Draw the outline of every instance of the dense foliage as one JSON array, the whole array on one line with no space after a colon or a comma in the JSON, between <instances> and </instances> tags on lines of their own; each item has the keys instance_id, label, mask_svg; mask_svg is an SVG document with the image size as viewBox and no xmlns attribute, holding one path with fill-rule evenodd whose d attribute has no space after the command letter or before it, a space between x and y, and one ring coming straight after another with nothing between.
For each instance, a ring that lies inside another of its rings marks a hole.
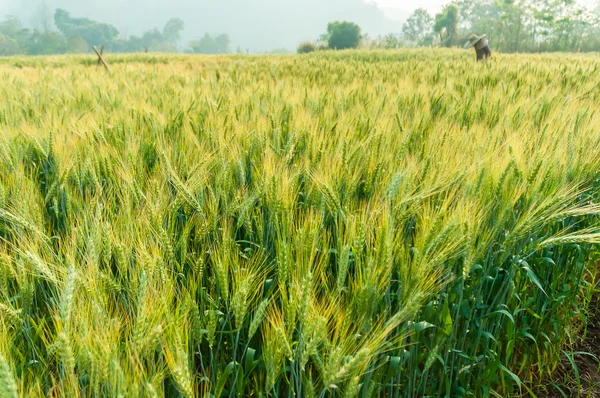
<instances>
[{"instance_id":1,"label":"dense foliage","mask_svg":"<svg viewBox=\"0 0 600 398\"><path fill-rule=\"evenodd\" d=\"M498 56L497 61L478 66L464 51L416 51L390 52L328 52L298 57L109 56L113 73L104 75L84 57L0 59L0 130L0 395L11 396L245 396L464 396L513 395L528 390L550 374L563 355L561 351L582 325L596 270L600 149L596 105L600 98L594 79L600 59L586 56Z\"/></svg>"},{"instance_id":2,"label":"dense foliage","mask_svg":"<svg viewBox=\"0 0 600 398\"><path fill-rule=\"evenodd\" d=\"M347 21L336 21L328 24L327 28L326 39L329 48L339 50L355 48L359 46L361 38L361 28L355 23Z\"/></svg>"},{"instance_id":3,"label":"dense foliage","mask_svg":"<svg viewBox=\"0 0 600 398\"><path fill-rule=\"evenodd\" d=\"M327 31L320 39L320 45L333 49L355 48L359 46L393 49L403 47L430 46L460 46L471 33L486 34L493 49L502 52L579 52L600 51L600 8L592 9L581 6L576 0L454 0L447 3L438 14L433 15L421 8L416 9L398 29L372 39L356 24L350 21L335 21L328 24ZM0 23L0 55L26 54L30 55L90 52L92 45L102 45L112 52L139 52L143 51L176 52L183 50L194 53L213 54L229 53L231 44L230 36L224 33L214 35L209 33L180 47L181 34L185 26L183 19L171 18L162 29L152 28L140 36L121 37L116 27L87 18L72 17L67 10L57 9L52 17L50 10L38 10L38 29L25 28L19 19L10 16Z\"/></svg>"},{"instance_id":4,"label":"dense foliage","mask_svg":"<svg viewBox=\"0 0 600 398\"><path fill-rule=\"evenodd\" d=\"M302 54L310 53L316 51L317 51L317 47L314 43L310 42L304 42L299 45L297 49L297 53Z\"/></svg>"},{"instance_id":5,"label":"dense foliage","mask_svg":"<svg viewBox=\"0 0 600 398\"><path fill-rule=\"evenodd\" d=\"M435 22L433 29L428 22L433 18L425 10L417 9L403 26L404 38L408 44L428 44L422 39L434 37L440 44L449 45L459 44L471 33L486 33L493 47L503 52L596 51L600 51L600 9L591 9L583 7L577 1L551 0L456 0L449 3L439 14L435 15Z\"/></svg>"},{"instance_id":6,"label":"dense foliage","mask_svg":"<svg viewBox=\"0 0 600 398\"><path fill-rule=\"evenodd\" d=\"M136 52L147 51L176 52L185 24L180 18L169 19L162 30L154 28L145 32L142 37L134 36L123 38L119 36L119 32L113 25L97 22L87 18L74 18L65 10L57 9L54 16L54 23L58 31L53 31L48 27L42 31L36 29L32 30L24 27L18 19L10 16L0 23L0 55L10 55L23 54L30 55L76 53L90 52L92 46L103 46L111 52Z\"/></svg>"},{"instance_id":7,"label":"dense foliage","mask_svg":"<svg viewBox=\"0 0 600 398\"><path fill-rule=\"evenodd\" d=\"M207 33L202 39L196 41L192 41L189 45L190 49L189 52L201 54L226 54L230 52L230 48L231 40L227 34L221 34L213 37L213 36Z\"/></svg>"}]
</instances>

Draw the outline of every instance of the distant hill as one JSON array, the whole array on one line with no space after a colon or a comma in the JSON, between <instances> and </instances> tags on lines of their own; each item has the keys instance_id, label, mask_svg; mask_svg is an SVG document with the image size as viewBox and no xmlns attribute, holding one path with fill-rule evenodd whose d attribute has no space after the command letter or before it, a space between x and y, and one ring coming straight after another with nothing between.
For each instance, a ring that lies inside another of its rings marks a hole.
<instances>
[{"instance_id":1,"label":"distant hill","mask_svg":"<svg viewBox=\"0 0 600 398\"><path fill-rule=\"evenodd\" d=\"M45 0L50 9L63 8L67 10L75 17L86 17L113 24L119 29L122 35L140 34L153 27L162 27L170 17L181 17L185 22L184 42L201 37L205 32L216 33L226 32L230 35L233 47L247 48L254 52L266 51L276 48L294 49L300 41L317 39L326 29L327 23L334 20L349 20L357 23L372 37L382 34L401 31L401 23L388 18L384 10L360 0L149 0ZM34 14L41 0L2 0L3 8L0 12L16 14L28 25L35 20Z\"/></svg>"}]
</instances>

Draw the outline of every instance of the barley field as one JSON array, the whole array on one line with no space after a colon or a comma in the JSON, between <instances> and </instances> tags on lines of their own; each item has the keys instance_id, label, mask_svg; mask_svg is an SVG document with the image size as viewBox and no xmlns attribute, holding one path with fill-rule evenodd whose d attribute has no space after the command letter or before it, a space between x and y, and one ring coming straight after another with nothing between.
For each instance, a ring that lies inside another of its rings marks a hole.
<instances>
[{"instance_id":1,"label":"barley field","mask_svg":"<svg viewBox=\"0 0 600 398\"><path fill-rule=\"evenodd\" d=\"M496 55L489 62L476 64L471 50L404 50L395 52L329 52L299 56L258 56L106 55L112 71L108 74L89 56L0 59L0 396L99 397L292 397L474 397L532 395L537 390L547 394L559 363L576 355L569 350L585 328L588 308L594 294L599 262L600 133L599 90L600 57L592 55Z\"/></svg>"}]
</instances>

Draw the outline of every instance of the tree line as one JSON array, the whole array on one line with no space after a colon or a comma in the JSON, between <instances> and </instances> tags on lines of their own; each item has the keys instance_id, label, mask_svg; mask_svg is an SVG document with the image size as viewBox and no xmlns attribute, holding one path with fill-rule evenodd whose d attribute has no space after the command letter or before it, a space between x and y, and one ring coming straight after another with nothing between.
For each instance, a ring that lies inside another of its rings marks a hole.
<instances>
[{"instance_id":1,"label":"tree line","mask_svg":"<svg viewBox=\"0 0 600 398\"><path fill-rule=\"evenodd\" d=\"M426 46L457 46L462 44L470 33L485 33L494 49L503 52L592 51L600 51L600 9L592 10L583 7L573 0L452 0L438 13L433 15L421 8L415 10L397 32L375 38L362 33L359 25L348 21L337 21L329 23L326 31L316 42L304 42L298 48L298 52L304 53L322 49L339 49L364 47L391 48ZM114 52L134 52L147 51L176 52L180 51L181 34L185 27L184 21L178 18L172 18L161 28L150 29L140 36L121 37L118 29L112 25L85 18L74 18L67 10L57 9L49 21L45 19L39 28L33 29L25 28L18 18L10 16L0 23L0 55L25 54L29 55L89 52L93 45L103 45L108 50ZM214 35L207 33L202 38L190 42L182 51L190 53L225 54L231 51L231 40L226 33ZM53 19L56 30L49 28Z\"/></svg>"},{"instance_id":2,"label":"tree line","mask_svg":"<svg viewBox=\"0 0 600 398\"><path fill-rule=\"evenodd\" d=\"M154 28L147 31L141 36L132 35L126 38L122 38L118 29L113 25L99 22L86 18L73 18L67 10L57 9L54 14L53 20L57 30L50 29L50 23L44 22L41 29L31 29L24 27L21 21L13 16L6 17L4 21L0 22L0 55L36 55L90 52L92 46L103 46L111 52L140 52L145 51L178 52L182 33L185 27L184 21L178 18L169 19L162 29ZM190 42L185 52L213 54L230 52L230 40L227 34L213 36L207 33L204 37L199 40Z\"/></svg>"},{"instance_id":3,"label":"tree line","mask_svg":"<svg viewBox=\"0 0 600 398\"><path fill-rule=\"evenodd\" d=\"M361 33L358 26L347 21L330 24L327 34L315 42L304 42L297 49L301 53L324 49L356 48L360 46L382 48L421 47L426 46L444 46L449 47L462 45L471 33L486 34L494 49L503 52L555 52L600 51L600 8L592 10L582 6L573 0L454 0L444 6L440 13L433 15L423 8L416 9L402 26L401 32L373 38ZM345 36L345 43L352 44L340 46L331 42L331 37Z\"/></svg>"},{"instance_id":4,"label":"tree line","mask_svg":"<svg viewBox=\"0 0 600 398\"><path fill-rule=\"evenodd\" d=\"M441 12L433 16L423 9L417 9L408 19L402 29L402 39L406 44L418 46L439 44L445 46L453 46L462 44L470 33L486 34L495 49L504 52L600 51L600 10L583 7L574 0L455 0L445 6Z\"/></svg>"}]
</instances>

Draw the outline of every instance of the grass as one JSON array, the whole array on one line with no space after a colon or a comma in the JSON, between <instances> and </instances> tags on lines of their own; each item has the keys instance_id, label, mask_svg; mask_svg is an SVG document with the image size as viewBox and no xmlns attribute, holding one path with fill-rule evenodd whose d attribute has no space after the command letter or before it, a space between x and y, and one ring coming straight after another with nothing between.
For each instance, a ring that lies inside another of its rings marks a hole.
<instances>
[{"instance_id":1,"label":"grass","mask_svg":"<svg viewBox=\"0 0 600 398\"><path fill-rule=\"evenodd\" d=\"M526 394L550 378L583 327L597 274L600 149L597 77L600 59L592 55L496 55L489 63L475 64L472 52L444 50L406 50L395 52L360 51L290 56L245 56L211 57L152 55L109 55L113 73L107 74L86 57L0 58L0 250L0 396L355 396L500 396Z\"/></svg>"}]
</instances>

